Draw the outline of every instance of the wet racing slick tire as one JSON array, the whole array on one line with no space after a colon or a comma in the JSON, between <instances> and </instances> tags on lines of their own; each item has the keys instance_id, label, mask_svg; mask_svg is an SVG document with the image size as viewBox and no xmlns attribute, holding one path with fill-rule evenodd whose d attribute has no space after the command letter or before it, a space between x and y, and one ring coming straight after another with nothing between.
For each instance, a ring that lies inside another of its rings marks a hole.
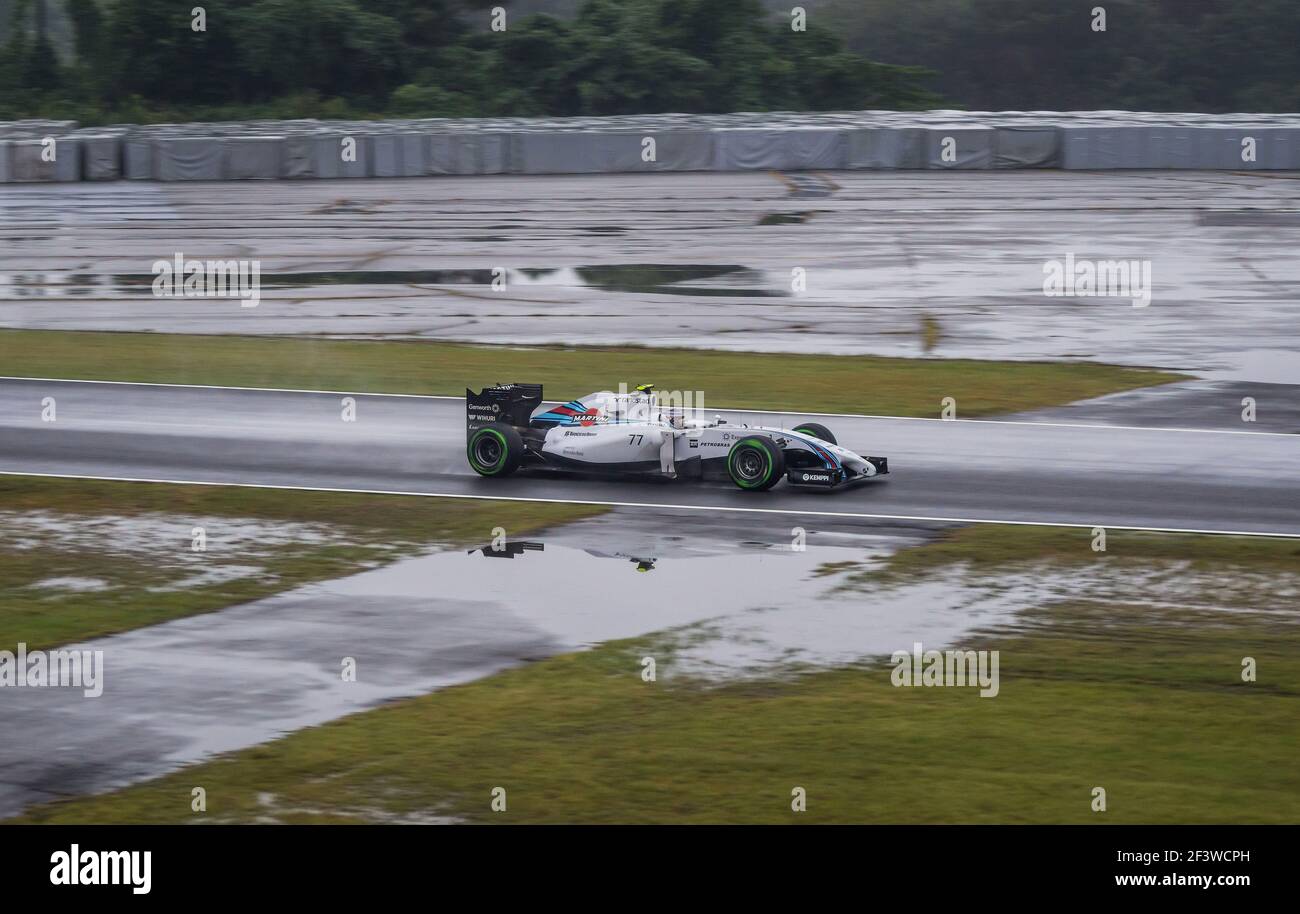
<instances>
[{"instance_id":1,"label":"wet racing slick tire","mask_svg":"<svg viewBox=\"0 0 1300 914\"><path fill-rule=\"evenodd\" d=\"M754 491L763 491L771 488L785 473L784 452L769 439L761 436L752 436L741 440L732 446L727 456L727 471L733 482L742 489Z\"/></svg>"},{"instance_id":2,"label":"wet racing slick tire","mask_svg":"<svg viewBox=\"0 0 1300 914\"><path fill-rule=\"evenodd\" d=\"M467 443L467 457L471 467L482 476L501 477L512 473L520 466L525 449L521 436L515 428L507 424L497 422L474 430L469 436Z\"/></svg>"},{"instance_id":3,"label":"wet racing slick tire","mask_svg":"<svg viewBox=\"0 0 1300 914\"><path fill-rule=\"evenodd\" d=\"M823 425L816 423L805 423L795 427L792 431L809 435L834 445L838 444L837 440L831 431Z\"/></svg>"}]
</instances>

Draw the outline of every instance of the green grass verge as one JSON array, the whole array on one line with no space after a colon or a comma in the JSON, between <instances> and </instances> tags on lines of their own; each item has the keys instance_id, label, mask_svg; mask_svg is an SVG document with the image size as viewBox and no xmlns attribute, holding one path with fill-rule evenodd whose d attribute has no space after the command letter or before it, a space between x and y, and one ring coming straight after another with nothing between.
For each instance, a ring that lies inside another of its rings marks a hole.
<instances>
[{"instance_id":1,"label":"green grass verge","mask_svg":"<svg viewBox=\"0 0 1300 914\"><path fill-rule=\"evenodd\" d=\"M860 580L917 578L943 566L963 563L975 571L994 577L1005 570L1044 561L1059 565L1103 565L1145 567L1156 561L1186 563L1188 572L1224 569L1228 576L1247 571L1300 572L1300 540L1262 537L1182 535L1128 531L1107 531L1105 552L1093 551L1093 533L1085 528L1006 525L975 525L955 529L931 542L891 555L888 566ZM1233 589L1240 599L1239 585ZM1233 585L1242 583L1238 575ZM1269 600L1267 592L1260 599Z\"/></svg>"},{"instance_id":2,"label":"green grass verge","mask_svg":"<svg viewBox=\"0 0 1300 914\"><path fill-rule=\"evenodd\" d=\"M1128 572L1199 564L1224 585L1212 595L1218 611L1122 600L1107 587L1028 614L1014 626L961 645L1001 650L1001 694L982 700L974 689L895 689L885 665L820 672L792 679L713 685L640 681L640 656L662 650L662 637L612 644L514 669L480 681L346 718L115 793L38 807L21 822L400 821L441 814L478 822L1293 822L1300 818L1300 771L1294 764L1300 704L1300 638L1294 608L1277 605L1275 594L1295 591L1297 544L1291 541L1115 534L1104 557L1091 552L1086 531L976 527L897 555L883 574L918 574L975 563L986 573L1069 567L1057 564L1105 560L1120 583ZM796 816L789 807L792 787L807 789L808 812ZM207 815L189 812L193 786L207 790ZM1257 658L1259 682L1240 681L1243 656ZM490 791L507 788L508 811L490 812ZM1108 811L1091 812L1091 790L1106 788ZM880 578L859 574L852 585L872 593Z\"/></svg>"},{"instance_id":3,"label":"green grass verge","mask_svg":"<svg viewBox=\"0 0 1300 914\"><path fill-rule=\"evenodd\" d=\"M20 640L37 649L132 629L253 600L309 583L348 575L437 544L486 542L497 525L513 535L597 514L605 509L574 505L474 501L337 493L0 476L0 519L13 537L29 539L24 549L0 545L0 644L11 650ZM251 545L256 554L223 548L224 519L312 525L327 538ZM154 545L142 549L125 549L111 541L86 543L97 523L107 517L137 517L144 524L163 520L180 521L180 526L160 526ZM86 592L40 589L39 582L68 577L103 581L105 589ZM73 542L36 524L22 524L30 511L54 517L64 529L85 529L83 538ZM209 550L197 557L191 549L190 520L205 518ZM191 586L192 576L234 565L231 579Z\"/></svg>"},{"instance_id":4,"label":"green grass verge","mask_svg":"<svg viewBox=\"0 0 1300 914\"><path fill-rule=\"evenodd\" d=\"M665 390L703 390L706 403L714 406L816 412L844 412L937 417L943 397L955 397L960 416L973 417L1046 407L1130 389L1182 380L1180 374L1089 363L1041 363L753 353L685 349L615 348L531 348L461 345L431 342L367 341L87 332L0 330L0 362L6 375L15 376L396 393L463 395L465 388L510 381L544 382L548 398L563 400L619 385L652 382Z\"/></svg>"}]
</instances>

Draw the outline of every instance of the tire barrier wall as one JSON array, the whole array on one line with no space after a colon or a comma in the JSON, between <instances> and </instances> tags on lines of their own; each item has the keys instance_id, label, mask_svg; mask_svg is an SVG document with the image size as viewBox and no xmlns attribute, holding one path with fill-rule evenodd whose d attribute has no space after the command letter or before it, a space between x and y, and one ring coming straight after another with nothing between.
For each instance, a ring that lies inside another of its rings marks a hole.
<instances>
[{"instance_id":1,"label":"tire barrier wall","mask_svg":"<svg viewBox=\"0 0 1300 914\"><path fill-rule=\"evenodd\" d=\"M0 124L0 183L109 180L204 181L520 174L576 174L693 171L888 169L1141 169L1300 170L1300 115L1211 115L1126 112L933 112L838 112L821 114L671 115L554 119L507 119L346 122L297 121L78 128L74 122L34 121Z\"/></svg>"}]
</instances>

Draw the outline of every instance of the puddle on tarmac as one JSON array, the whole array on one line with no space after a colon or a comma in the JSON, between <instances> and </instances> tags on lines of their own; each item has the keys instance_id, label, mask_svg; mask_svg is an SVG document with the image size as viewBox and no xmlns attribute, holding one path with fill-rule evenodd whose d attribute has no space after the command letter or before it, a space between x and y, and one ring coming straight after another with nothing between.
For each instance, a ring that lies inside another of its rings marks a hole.
<instances>
[{"instance_id":1,"label":"puddle on tarmac","mask_svg":"<svg viewBox=\"0 0 1300 914\"><path fill-rule=\"evenodd\" d=\"M840 575L817 575L822 565L867 568L916 537L854 535L796 553L789 544L737 546L740 539L761 539L760 530L704 532L689 537L673 534L617 535L619 520L603 518L557 531L544 542L518 542L501 554L479 550L434 553L228 609L95 640L81 647L104 652L103 695L92 702L63 689L16 689L0 713L4 729L33 734L30 739L0 748L0 764L10 775L0 787L0 819L44 797L50 756L71 760L60 773L61 789L79 793L107 789L153 777L208 756L257 744L392 700L482 678L511 666L607 641L743 616L750 645L754 619L774 638L790 637L805 660L819 650L875 652L894 650L899 630L913 631L908 605L874 606L861 596L825 596ZM702 656L714 663L731 653L724 638L694 639L687 661ZM954 612L944 623L950 636L979 621ZM355 661L357 681L343 681L339 669L344 657ZM931 620L920 629L927 642L941 640ZM852 640L834 629L854 619ZM934 613L934 606L919 608L918 623Z\"/></svg>"},{"instance_id":2,"label":"puddle on tarmac","mask_svg":"<svg viewBox=\"0 0 1300 914\"><path fill-rule=\"evenodd\" d=\"M581 548L536 542L515 544L501 553L481 548L470 555L480 567L465 566L461 556L435 556L406 565L412 580L387 579L395 586L414 589L438 565L439 580L450 580L451 597L490 600L575 649L652 632L668 632L674 655L660 672L718 679L781 675L791 670L846 665L886 656L918 640L937 645L953 644L966 632L1005 620L1012 614L1008 604L983 591L962 592L959 578L937 578L904 586L882 586L878 592L841 589L847 573L872 570L902 544L897 538L862 538L852 546L809 545L803 553L783 546L742 545L723 551L660 541L633 548Z\"/></svg>"},{"instance_id":3,"label":"puddle on tarmac","mask_svg":"<svg viewBox=\"0 0 1300 914\"><path fill-rule=\"evenodd\" d=\"M1292 385L1300 384L1300 353L1290 349L1251 349L1225 355L1225 361L1229 363L1229 367L1202 372L1206 378L1214 380L1245 380L1257 383L1285 384Z\"/></svg>"},{"instance_id":4,"label":"puddle on tarmac","mask_svg":"<svg viewBox=\"0 0 1300 914\"><path fill-rule=\"evenodd\" d=\"M505 276L510 285L546 285L596 289L613 292L716 296L781 297L789 294L778 287L770 287L762 271L736 265L646 264L614 264L570 267L510 269ZM339 286L490 286L497 278L492 269L284 272L262 272L260 279L262 289L302 289ZM95 274L80 272L27 272L23 273L0 273L0 298L129 297L150 294L156 276L152 273ZM614 227L592 227L588 230L598 233L622 231ZM503 236L478 236L469 240L489 241L506 240Z\"/></svg>"},{"instance_id":5,"label":"puddle on tarmac","mask_svg":"<svg viewBox=\"0 0 1300 914\"><path fill-rule=\"evenodd\" d=\"M803 211L801 212L786 212L765 214L756 223L760 226L804 224L814 215L814 211Z\"/></svg>"},{"instance_id":6,"label":"puddle on tarmac","mask_svg":"<svg viewBox=\"0 0 1300 914\"><path fill-rule=\"evenodd\" d=\"M1265 210L1241 210L1235 211L1226 210L1222 211L1201 211L1196 214L1197 225L1213 227L1259 227L1263 228L1300 227L1300 212Z\"/></svg>"}]
</instances>

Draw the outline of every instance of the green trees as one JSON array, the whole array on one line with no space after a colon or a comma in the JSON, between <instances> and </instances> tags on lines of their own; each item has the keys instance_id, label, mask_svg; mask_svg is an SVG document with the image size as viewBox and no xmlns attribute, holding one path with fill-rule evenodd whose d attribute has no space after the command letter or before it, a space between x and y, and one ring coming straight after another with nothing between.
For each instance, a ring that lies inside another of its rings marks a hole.
<instances>
[{"instance_id":1,"label":"green trees","mask_svg":"<svg viewBox=\"0 0 1300 914\"><path fill-rule=\"evenodd\" d=\"M85 120L397 115L411 116L566 115L791 109L920 108L944 104L966 108L1300 111L1300 4L1293 0L1121 0L1071 3L1036 0L806 0L807 31L791 30L789 5L775 0L369 0L229 0L205 6L205 29L192 29L192 5L165 0L0 0L0 118L41 115ZM493 6L510 9L506 31L490 30ZM567 17L517 14L515 6L563 12ZM1094 6L1106 9L1106 31L1092 29Z\"/></svg>"},{"instance_id":2,"label":"green trees","mask_svg":"<svg viewBox=\"0 0 1300 914\"><path fill-rule=\"evenodd\" d=\"M926 66L940 71L936 89L964 107L975 109L1133 109L1215 111L1297 111L1300 105L1300 5L1293 0L1105 0L1075 3L1015 0L824 0L813 18L833 25L852 50L877 60ZM1093 31L1094 6L1106 9L1106 31Z\"/></svg>"},{"instance_id":3,"label":"green trees","mask_svg":"<svg viewBox=\"0 0 1300 914\"><path fill-rule=\"evenodd\" d=\"M59 113L91 121L125 115L147 119L298 115L400 114L405 116L562 115L926 106L938 100L925 89L927 74L918 69L875 64L845 51L839 39L817 27L794 33L785 19L771 18L757 0L586 0L571 20L542 15L508 18L505 31L490 30L491 7L506 0L237 0L205 5L203 28L195 29L190 5L161 0L9 0L16 15L31 16L32 4L63 2L76 39L76 61L61 66L47 43L30 39L31 28L17 28L0 55L0 85L16 91L0 98L0 116Z\"/></svg>"},{"instance_id":4,"label":"green trees","mask_svg":"<svg viewBox=\"0 0 1300 914\"><path fill-rule=\"evenodd\" d=\"M939 99L925 88L928 73L917 68L878 65L845 51L837 38L819 27L793 32L785 19L768 17L758 0L587 0L570 21L539 15L513 21L504 33L477 32L463 45L442 53L445 66L418 82L450 88L482 114L547 114L561 116L673 112L708 112L887 107L914 108L934 105ZM413 99L416 91L407 86L401 96Z\"/></svg>"}]
</instances>

